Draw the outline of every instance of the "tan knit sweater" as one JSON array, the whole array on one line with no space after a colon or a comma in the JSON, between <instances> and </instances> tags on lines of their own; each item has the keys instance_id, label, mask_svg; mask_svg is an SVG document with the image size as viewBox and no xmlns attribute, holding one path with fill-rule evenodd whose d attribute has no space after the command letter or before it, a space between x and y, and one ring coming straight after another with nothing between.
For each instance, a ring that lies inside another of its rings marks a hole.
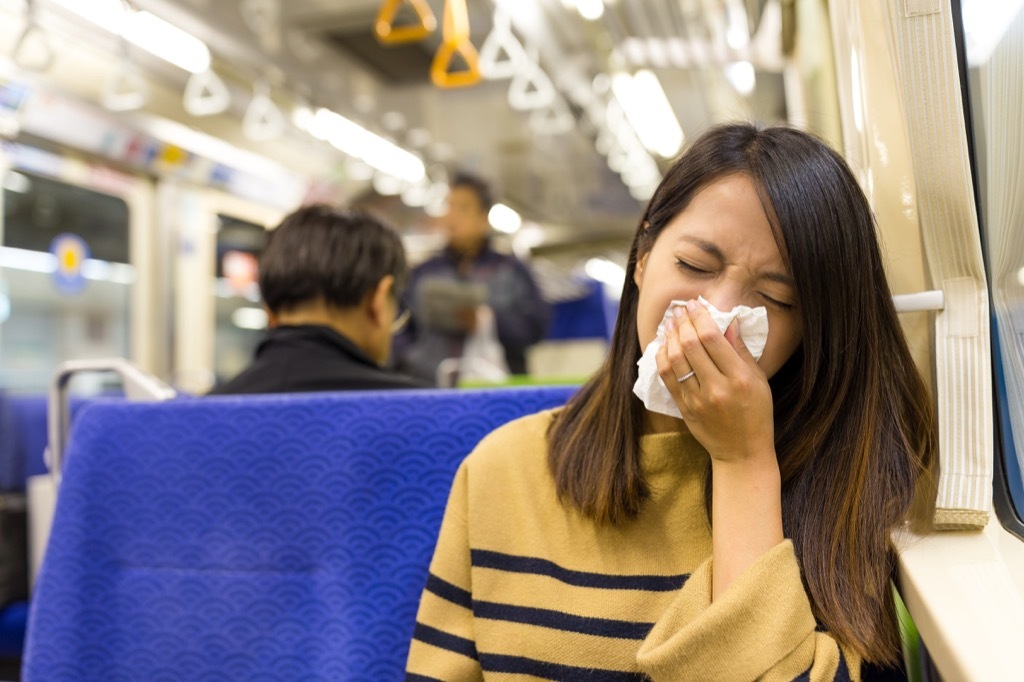
<instances>
[{"instance_id":1,"label":"tan knit sweater","mask_svg":"<svg viewBox=\"0 0 1024 682\"><path fill-rule=\"evenodd\" d=\"M622 526L599 526L558 501L547 463L546 432L553 416L550 410L515 421L491 433L462 464L454 481L419 612L407 667L410 680L519 680L531 678L558 680L723 680L859 680L859 659L816 628L791 543L786 540L763 556L712 605L711 601L711 534L703 502L703 478L709 455L692 437L676 433L647 436L642 440L643 466L653 493L636 519Z\"/></svg>"}]
</instances>

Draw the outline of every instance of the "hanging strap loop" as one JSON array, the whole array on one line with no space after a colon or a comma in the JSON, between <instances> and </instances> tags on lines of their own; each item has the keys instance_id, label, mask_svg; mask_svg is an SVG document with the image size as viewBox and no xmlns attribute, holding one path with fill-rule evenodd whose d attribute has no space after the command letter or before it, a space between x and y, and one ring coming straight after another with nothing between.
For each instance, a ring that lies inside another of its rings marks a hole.
<instances>
[{"instance_id":1,"label":"hanging strap loop","mask_svg":"<svg viewBox=\"0 0 1024 682\"><path fill-rule=\"evenodd\" d=\"M374 33L379 41L386 44L398 44L416 42L424 39L436 29L437 23L434 15L426 0L385 0L382 5L374 24ZM405 4L409 5L416 13L418 22L412 25L397 27L393 24L398 11Z\"/></svg>"},{"instance_id":2,"label":"hanging strap loop","mask_svg":"<svg viewBox=\"0 0 1024 682\"><path fill-rule=\"evenodd\" d=\"M481 79L478 52L471 42L467 10L465 0L446 0L443 33L443 41L436 54L431 66L431 79L437 87L446 88L466 87L477 84ZM451 71L451 62L456 55L460 55L468 67L464 70Z\"/></svg>"}]
</instances>

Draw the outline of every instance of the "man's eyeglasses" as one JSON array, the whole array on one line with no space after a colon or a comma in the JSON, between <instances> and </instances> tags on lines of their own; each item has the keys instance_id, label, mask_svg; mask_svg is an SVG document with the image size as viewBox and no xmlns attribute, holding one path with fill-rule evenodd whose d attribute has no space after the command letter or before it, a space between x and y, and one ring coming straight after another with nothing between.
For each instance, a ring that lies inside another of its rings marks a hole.
<instances>
[{"instance_id":1,"label":"man's eyeglasses","mask_svg":"<svg viewBox=\"0 0 1024 682\"><path fill-rule=\"evenodd\" d=\"M411 309L405 308L398 313L391 325L391 331L393 334L401 332L407 324L411 316Z\"/></svg>"}]
</instances>

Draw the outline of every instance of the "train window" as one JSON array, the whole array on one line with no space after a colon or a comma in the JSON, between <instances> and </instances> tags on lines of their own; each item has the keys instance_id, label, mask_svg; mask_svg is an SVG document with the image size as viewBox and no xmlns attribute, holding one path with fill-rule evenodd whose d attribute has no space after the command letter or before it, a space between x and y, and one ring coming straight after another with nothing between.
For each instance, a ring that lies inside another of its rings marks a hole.
<instances>
[{"instance_id":1,"label":"train window","mask_svg":"<svg viewBox=\"0 0 1024 682\"><path fill-rule=\"evenodd\" d=\"M258 271L258 256L262 249L267 233L263 226L226 215L218 215L218 227L216 247L216 310L214 372L218 382L232 378L249 364L267 323L267 317L261 305L257 281Z\"/></svg>"},{"instance_id":2,"label":"train window","mask_svg":"<svg viewBox=\"0 0 1024 682\"><path fill-rule=\"evenodd\" d=\"M1005 526L1024 538L1024 479L1021 474L1024 457L1024 196L1019 189L1024 185L1024 169L1021 165L1024 149L1024 2L990 3L984 0L961 0L961 14L967 71L967 85L977 194L991 293L993 328L993 360L996 365L998 432L1002 445L1002 469L997 461L997 480L996 505Z\"/></svg>"},{"instance_id":3,"label":"train window","mask_svg":"<svg viewBox=\"0 0 1024 682\"><path fill-rule=\"evenodd\" d=\"M118 197L22 171L9 171L3 178L4 216L0 268L0 388L16 391L45 392L56 364L71 359L129 356L129 308L135 273L129 258L129 211L127 203ZM98 393L105 387L98 383L94 385L78 384L79 393Z\"/></svg>"}]
</instances>

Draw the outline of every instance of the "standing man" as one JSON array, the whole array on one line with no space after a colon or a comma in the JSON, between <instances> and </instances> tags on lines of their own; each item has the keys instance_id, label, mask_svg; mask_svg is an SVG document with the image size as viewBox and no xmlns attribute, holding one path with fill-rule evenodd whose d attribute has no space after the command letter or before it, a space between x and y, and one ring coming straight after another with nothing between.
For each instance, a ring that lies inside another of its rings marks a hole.
<instances>
[{"instance_id":1,"label":"standing man","mask_svg":"<svg viewBox=\"0 0 1024 682\"><path fill-rule=\"evenodd\" d=\"M491 312L508 368L514 374L526 373L525 350L544 338L550 313L527 267L513 256L498 253L490 247L488 214L493 204L490 189L482 179L466 174L457 174L449 185L448 211L443 221L449 237L445 250L413 269L406 299L412 312L412 320L401 337L396 339L399 367L410 374L432 382L436 381L438 365L447 358L461 358L467 337L477 330L478 324Z\"/></svg>"},{"instance_id":2,"label":"standing man","mask_svg":"<svg viewBox=\"0 0 1024 682\"><path fill-rule=\"evenodd\" d=\"M337 209L323 205L311 205L291 213L270 233L259 263L259 286L270 320L270 328L258 347L252 364L232 380L212 390L211 395L422 388L429 385L385 368L391 354L392 337L408 316L401 314L398 306L408 274L403 245L398 234L369 213Z\"/></svg>"}]
</instances>

